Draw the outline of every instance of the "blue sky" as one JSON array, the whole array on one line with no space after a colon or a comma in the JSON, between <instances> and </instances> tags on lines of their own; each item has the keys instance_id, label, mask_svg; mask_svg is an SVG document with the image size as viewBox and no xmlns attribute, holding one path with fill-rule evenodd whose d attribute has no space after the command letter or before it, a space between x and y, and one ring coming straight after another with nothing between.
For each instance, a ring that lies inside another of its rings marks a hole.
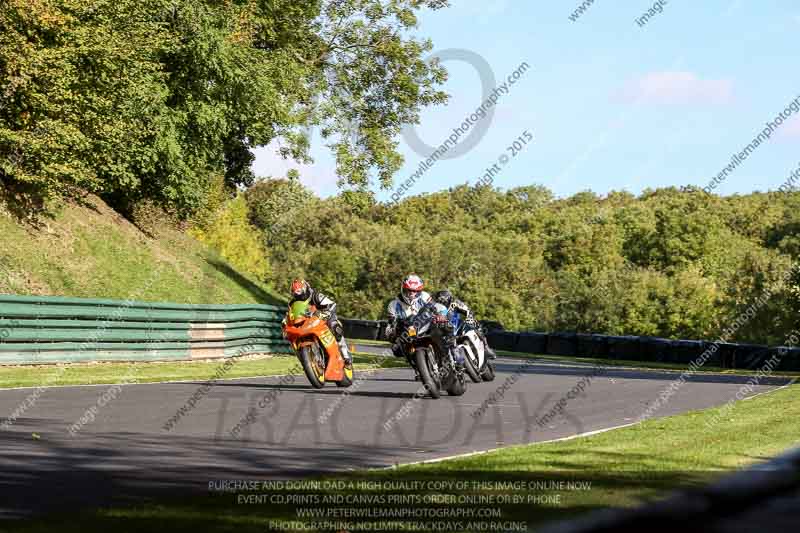
<instances>
[{"instance_id":1,"label":"blue sky","mask_svg":"<svg viewBox=\"0 0 800 533\"><path fill-rule=\"evenodd\" d=\"M461 157L438 161L413 188L413 194L444 189L464 182L475 183L525 129L537 138L495 176L494 185L503 189L541 183L560 197L587 189L603 194L615 189L637 193L644 189L674 185L705 185L800 93L800 3L788 0L707 0L700 2L669 0L661 12L641 27L635 22L654 2L635 0L620 2L595 0L574 23L569 17L582 2L575 0L553 2L452 0L453 6L436 12L422 12L417 35L431 37L436 51L454 48L470 50L486 59L499 83L524 61L531 67L497 104L496 113L479 145ZM715 190L722 195L778 188L800 163L800 113L787 121ZM481 102L481 87L476 70L463 62L445 62L450 77L444 88L452 97L447 105L424 109L416 132L430 145L439 145ZM313 140L314 165L302 166L275 157L273 146L256 150L255 174L283 176L289 168L299 168L303 181L322 197L336 193L334 162L316 133ZM424 159L401 140L400 148L407 161L394 182L405 181ZM377 197L386 201L390 192L381 190Z\"/></svg>"}]
</instances>

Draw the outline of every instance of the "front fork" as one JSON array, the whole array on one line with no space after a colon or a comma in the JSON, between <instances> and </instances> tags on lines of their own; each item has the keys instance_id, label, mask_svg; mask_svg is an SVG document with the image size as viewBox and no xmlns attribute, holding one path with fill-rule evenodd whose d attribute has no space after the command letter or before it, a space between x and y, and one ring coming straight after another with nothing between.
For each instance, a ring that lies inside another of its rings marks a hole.
<instances>
[{"instance_id":1,"label":"front fork","mask_svg":"<svg viewBox=\"0 0 800 533\"><path fill-rule=\"evenodd\" d=\"M464 373L464 366L463 353L458 348L457 340L455 336L448 336L440 340L440 345L443 349L443 353L447 354L448 366L455 371L457 377L458 376Z\"/></svg>"}]
</instances>

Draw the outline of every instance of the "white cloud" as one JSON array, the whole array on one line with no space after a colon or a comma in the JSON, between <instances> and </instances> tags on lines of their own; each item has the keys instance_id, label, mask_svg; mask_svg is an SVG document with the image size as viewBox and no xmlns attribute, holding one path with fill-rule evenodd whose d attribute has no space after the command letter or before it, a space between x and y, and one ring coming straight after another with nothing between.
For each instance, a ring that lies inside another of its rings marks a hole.
<instances>
[{"instance_id":1,"label":"white cloud","mask_svg":"<svg viewBox=\"0 0 800 533\"><path fill-rule=\"evenodd\" d=\"M613 95L615 100L630 103L671 104L721 104L730 103L733 99L733 84L731 80L703 80L692 72L678 71L663 71L650 73L631 81Z\"/></svg>"}]
</instances>

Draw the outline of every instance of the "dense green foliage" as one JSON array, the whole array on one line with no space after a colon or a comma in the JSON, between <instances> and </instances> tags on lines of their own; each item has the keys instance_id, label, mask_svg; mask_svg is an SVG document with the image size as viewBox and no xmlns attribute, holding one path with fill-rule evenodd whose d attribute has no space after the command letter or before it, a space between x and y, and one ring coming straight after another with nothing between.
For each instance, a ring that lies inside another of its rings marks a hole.
<instances>
[{"instance_id":1,"label":"dense green foliage","mask_svg":"<svg viewBox=\"0 0 800 533\"><path fill-rule=\"evenodd\" d=\"M219 252L224 259L239 271L262 279L268 274L268 267L265 250L263 244L254 228L250 223L248 206L243 195L239 195L230 201L202 226L190 229L190 234L202 242Z\"/></svg>"},{"instance_id":2,"label":"dense green foliage","mask_svg":"<svg viewBox=\"0 0 800 533\"><path fill-rule=\"evenodd\" d=\"M401 126L418 121L419 108L446 100L437 87L446 77L442 67L423 58L433 45L410 36L419 9L445 7L445 0L5 0L0 11L0 181L3 203L12 211L26 200L95 192L134 221L142 205L166 207L172 215L191 216L193 233L238 268L282 289L293 274L304 275L340 299L343 315L377 319L405 273L420 272L431 288L450 287L481 315L515 329L568 330L705 338L720 333L767 289L775 287L766 305L736 331L736 339L775 342L798 324L798 276L781 288L775 285L800 255L800 196L774 193L720 198L692 190L650 190L638 197L619 192L600 197L588 192L559 200L540 187L521 187L503 193L488 187L459 187L447 192L408 198L393 206L377 203L369 191L372 185L388 186L402 162L396 145ZM283 154L301 161L308 159L308 130L317 125L334 155L344 193L320 201L294 178L254 183L252 148L280 140Z\"/></svg>"},{"instance_id":3,"label":"dense green foliage","mask_svg":"<svg viewBox=\"0 0 800 533\"><path fill-rule=\"evenodd\" d=\"M363 188L369 185L368 173L375 173L384 187L403 161L396 149L397 134L404 123L417 121L419 107L444 101L445 95L434 87L445 79L442 67L422 60L432 44L409 37L407 30L416 24L415 12L421 7L442 8L443 0L242 0L221 2L206 0L5 0L0 11L0 183L18 196L45 198L82 191L96 192L126 213L141 199L148 198L187 215L202 206L209 183L223 175L228 188L252 184L251 149L281 138L284 154L303 160L308 158L305 127L318 124L337 158L337 169L343 183Z\"/></svg>"},{"instance_id":4,"label":"dense green foliage","mask_svg":"<svg viewBox=\"0 0 800 533\"><path fill-rule=\"evenodd\" d=\"M522 187L503 192L487 187L460 187L438 193L411 197L394 206L375 202L369 194L347 193L320 201L292 180L268 180L248 191L255 224L264 230L272 269L267 280L279 291L293 275L301 274L339 299L343 316L379 319L389 298L397 293L402 276L413 270L422 275L430 289L450 288L475 309L480 317L501 321L508 329L564 330L706 339L719 334L769 288L773 293L762 308L736 332L739 341L782 342L784 334L800 326L800 275L781 285L781 277L799 260L796 231L800 217L800 194L768 193L726 197L709 196L697 189L664 189L644 192L640 197L616 191L602 198L588 192L557 200L544 187ZM257 204L269 205L270 220L257 214Z\"/></svg>"}]
</instances>

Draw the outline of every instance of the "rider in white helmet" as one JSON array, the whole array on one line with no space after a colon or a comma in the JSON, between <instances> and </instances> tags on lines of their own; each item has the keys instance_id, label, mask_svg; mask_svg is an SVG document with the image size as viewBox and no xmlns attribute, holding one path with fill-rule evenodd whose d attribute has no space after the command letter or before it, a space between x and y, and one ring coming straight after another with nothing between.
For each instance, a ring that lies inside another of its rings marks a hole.
<instances>
[{"instance_id":1,"label":"rider in white helmet","mask_svg":"<svg viewBox=\"0 0 800 533\"><path fill-rule=\"evenodd\" d=\"M413 317L420 311L425 304L432 301L431 295L424 291L424 283L418 275L411 273L403 280L400 292L395 299L390 302L387 309L388 317L388 322L385 332L386 339L393 343L392 352L397 357L406 358L414 370L416 380L420 380L419 372L413 361L406 356L398 329L400 322L404 322Z\"/></svg>"},{"instance_id":2,"label":"rider in white helmet","mask_svg":"<svg viewBox=\"0 0 800 533\"><path fill-rule=\"evenodd\" d=\"M421 278L417 275L412 273L405 277L401 285L401 290L395 299L390 302L387 309L388 315L388 322L385 333L388 340L392 342L396 339L398 322L406 320L416 315L425 304L432 301L431 295L423 290L424 284Z\"/></svg>"}]
</instances>

